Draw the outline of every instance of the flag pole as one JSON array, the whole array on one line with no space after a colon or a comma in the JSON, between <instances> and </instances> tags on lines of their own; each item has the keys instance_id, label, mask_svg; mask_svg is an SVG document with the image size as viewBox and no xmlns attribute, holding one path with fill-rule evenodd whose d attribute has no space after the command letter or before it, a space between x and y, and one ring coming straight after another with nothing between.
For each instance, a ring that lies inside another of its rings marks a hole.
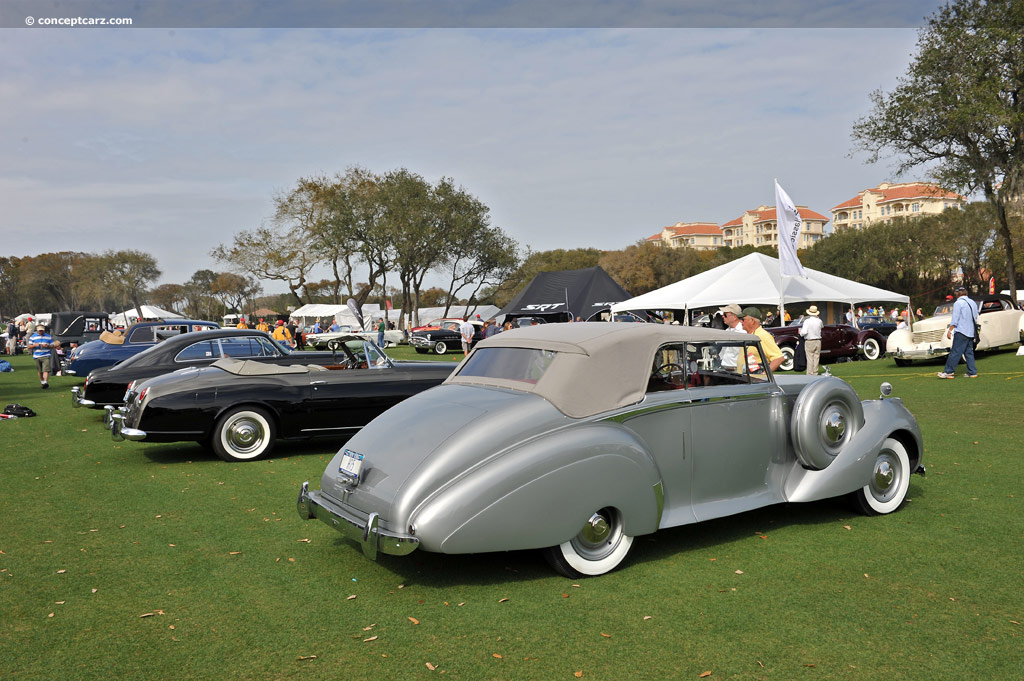
<instances>
[{"instance_id":1,"label":"flag pole","mask_svg":"<svg viewBox=\"0 0 1024 681\"><path fill-rule=\"evenodd\" d=\"M779 266L780 280L781 284L780 289L779 318L780 326L784 326L785 314L785 303L784 303L786 284L786 278L783 272L783 267L782 258L778 257ZM777 199L776 201L776 230L777 240L782 238L780 226L780 214L781 208ZM775 185L778 186L778 179L774 178Z\"/></svg>"}]
</instances>

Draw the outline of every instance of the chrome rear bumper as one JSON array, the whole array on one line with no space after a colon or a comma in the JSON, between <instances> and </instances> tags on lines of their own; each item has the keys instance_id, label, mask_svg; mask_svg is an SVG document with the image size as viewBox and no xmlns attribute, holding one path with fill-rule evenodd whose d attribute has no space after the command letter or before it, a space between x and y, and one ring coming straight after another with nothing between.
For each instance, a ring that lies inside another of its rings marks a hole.
<instances>
[{"instance_id":1,"label":"chrome rear bumper","mask_svg":"<svg viewBox=\"0 0 1024 681\"><path fill-rule=\"evenodd\" d=\"M111 436L114 441L121 441L125 440L138 441L142 441L147 437L147 433L141 430L124 426L123 421L124 417L123 413L117 412L108 412L110 415L110 424Z\"/></svg>"},{"instance_id":2,"label":"chrome rear bumper","mask_svg":"<svg viewBox=\"0 0 1024 681\"><path fill-rule=\"evenodd\" d=\"M95 407L96 403L94 401L83 399L81 389L79 386L75 386L70 390L72 407L76 408L83 407Z\"/></svg>"},{"instance_id":3,"label":"chrome rear bumper","mask_svg":"<svg viewBox=\"0 0 1024 681\"><path fill-rule=\"evenodd\" d=\"M361 547L365 556L374 561L378 551L390 555L407 555L418 547L419 540L409 535L399 535L380 528L378 514L372 512L365 520L325 498L321 492L309 489L309 481L302 483L297 502L297 510L300 517L304 520L316 518L330 526L348 539L356 541Z\"/></svg>"}]
</instances>

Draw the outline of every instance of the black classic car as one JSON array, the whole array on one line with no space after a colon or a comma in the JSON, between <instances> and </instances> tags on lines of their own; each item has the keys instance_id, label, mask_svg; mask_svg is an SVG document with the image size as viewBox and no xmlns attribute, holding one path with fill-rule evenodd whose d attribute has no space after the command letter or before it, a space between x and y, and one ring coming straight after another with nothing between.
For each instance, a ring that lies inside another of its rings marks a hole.
<instances>
[{"instance_id":1,"label":"black classic car","mask_svg":"<svg viewBox=\"0 0 1024 681\"><path fill-rule=\"evenodd\" d=\"M419 354L426 354L430 352L441 355L451 351L462 352L462 342L460 330L461 320L446 320L439 321L439 326L433 327L429 326L415 331L410 335L409 342ZM483 322L476 320L471 320L474 327L473 345L483 339Z\"/></svg>"},{"instance_id":2,"label":"black classic car","mask_svg":"<svg viewBox=\"0 0 1024 681\"><path fill-rule=\"evenodd\" d=\"M227 461L251 461L269 454L277 438L303 438L351 434L400 401L443 382L458 364L451 362L415 361L392 361L372 342L353 336L338 345L336 364L284 365L247 360L219 359L207 367L186 369L134 384L128 393L125 406L112 414L110 424L113 439L153 442L195 441L212 448L218 456Z\"/></svg>"},{"instance_id":3,"label":"black classic car","mask_svg":"<svg viewBox=\"0 0 1024 681\"><path fill-rule=\"evenodd\" d=\"M103 332L114 330L107 312L72 311L54 312L51 317L50 328L51 336L63 344L75 343L80 345L98 339Z\"/></svg>"},{"instance_id":4,"label":"black classic car","mask_svg":"<svg viewBox=\"0 0 1024 681\"><path fill-rule=\"evenodd\" d=\"M872 329L876 331L886 338L897 328L897 321L885 316L879 315L865 315L857 319L857 327L861 329Z\"/></svg>"},{"instance_id":5,"label":"black classic car","mask_svg":"<svg viewBox=\"0 0 1024 681\"><path fill-rule=\"evenodd\" d=\"M822 332L821 363L827 363L842 358L862 358L870 360L878 359L885 354L886 340L879 332L872 329L858 329L846 324L824 325ZM795 368L796 345L803 338L799 335L800 321L796 320L789 325L767 329L773 336L786 358L780 369L788 371Z\"/></svg>"},{"instance_id":6,"label":"black classic car","mask_svg":"<svg viewBox=\"0 0 1024 681\"><path fill-rule=\"evenodd\" d=\"M222 358L250 359L258 362L279 365L336 363L334 352L296 352L276 342L266 333L250 329L232 329L228 328L182 334L159 342L147 349L110 367L96 369L90 372L84 386L72 388L72 406L99 407L122 404L131 381L140 381L188 367L207 366Z\"/></svg>"}]
</instances>

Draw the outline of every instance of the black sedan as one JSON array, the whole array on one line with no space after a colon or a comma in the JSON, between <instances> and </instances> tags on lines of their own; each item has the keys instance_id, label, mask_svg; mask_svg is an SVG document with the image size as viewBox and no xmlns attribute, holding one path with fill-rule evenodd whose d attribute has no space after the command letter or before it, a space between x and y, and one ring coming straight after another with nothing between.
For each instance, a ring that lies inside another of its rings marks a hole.
<instances>
[{"instance_id":1,"label":"black sedan","mask_svg":"<svg viewBox=\"0 0 1024 681\"><path fill-rule=\"evenodd\" d=\"M421 354L433 353L441 355L451 351L462 352L462 338L460 328L461 322L454 320L442 320L438 327L428 327L412 332L408 342ZM472 345L483 339L483 322L473 320L474 332Z\"/></svg>"},{"instance_id":2,"label":"black sedan","mask_svg":"<svg viewBox=\"0 0 1024 681\"><path fill-rule=\"evenodd\" d=\"M72 389L72 406L99 407L122 404L129 384L185 368L208 366L220 358L248 359L272 365L329 364L336 361L334 352L296 352L276 342L267 334L258 330L228 328L182 334L159 342L152 347L112 366L91 371L83 387Z\"/></svg>"},{"instance_id":3,"label":"black sedan","mask_svg":"<svg viewBox=\"0 0 1024 681\"><path fill-rule=\"evenodd\" d=\"M276 439L348 435L402 400L443 382L457 365L449 362L391 361L372 342L352 337L338 347L338 363L327 365L276 365L247 360L221 359L204 368L187 369L134 384L128 395L125 406L111 415L112 438L151 442L195 441L212 448L218 456L227 461L251 461L269 454Z\"/></svg>"},{"instance_id":4,"label":"black sedan","mask_svg":"<svg viewBox=\"0 0 1024 681\"><path fill-rule=\"evenodd\" d=\"M857 327L861 329L872 329L876 331L886 338L897 328L897 322L888 317L877 315L866 315L857 319Z\"/></svg>"}]
</instances>

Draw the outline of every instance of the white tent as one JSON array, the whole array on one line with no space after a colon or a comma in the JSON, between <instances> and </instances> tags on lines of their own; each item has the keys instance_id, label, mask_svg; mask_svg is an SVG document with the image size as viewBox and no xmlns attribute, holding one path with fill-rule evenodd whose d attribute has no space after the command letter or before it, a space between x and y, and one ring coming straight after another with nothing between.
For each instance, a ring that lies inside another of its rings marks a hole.
<instances>
[{"instance_id":1,"label":"white tent","mask_svg":"<svg viewBox=\"0 0 1024 681\"><path fill-rule=\"evenodd\" d=\"M650 310L678 310L704 308L735 303L742 305L772 305L806 302L838 302L850 305L860 302L890 302L909 303L909 296L866 285L804 267L807 278L781 276L778 259L757 253L746 256L686 279L611 306L614 312ZM783 283L786 291L783 297Z\"/></svg>"},{"instance_id":2,"label":"white tent","mask_svg":"<svg viewBox=\"0 0 1024 681\"><path fill-rule=\"evenodd\" d=\"M154 306L150 305L141 305L141 315L134 307L121 313L111 316L111 322L116 326L128 326L136 322L141 319L168 319L183 318L183 315Z\"/></svg>"}]
</instances>

